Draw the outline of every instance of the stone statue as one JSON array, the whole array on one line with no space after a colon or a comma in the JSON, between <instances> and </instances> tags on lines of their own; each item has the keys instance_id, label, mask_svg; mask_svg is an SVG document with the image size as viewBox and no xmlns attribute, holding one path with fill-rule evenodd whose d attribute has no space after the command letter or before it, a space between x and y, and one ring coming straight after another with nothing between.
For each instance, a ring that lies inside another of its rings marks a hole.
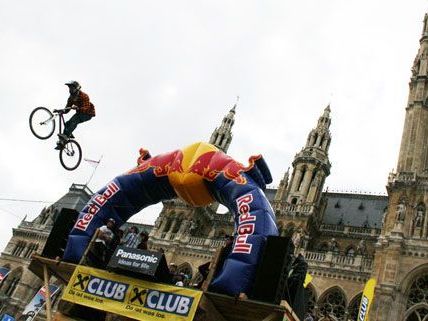
<instances>
[{"instance_id":1,"label":"stone statue","mask_svg":"<svg viewBox=\"0 0 428 321\"><path fill-rule=\"evenodd\" d=\"M178 232L178 234L185 234L188 232L190 225L191 227L191 222L189 220L185 219L184 219L181 224L180 228Z\"/></svg>"},{"instance_id":2,"label":"stone statue","mask_svg":"<svg viewBox=\"0 0 428 321\"><path fill-rule=\"evenodd\" d=\"M388 212L388 208L386 207L384 210L382 217L381 226L382 227L384 227L386 218Z\"/></svg>"},{"instance_id":3,"label":"stone statue","mask_svg":"<svg viewBox=\"0 0 428 321\"><path fill-rule=\"evenodd\" d=\"M402 200L397 206L396 211L396 220L399 222L404 222L405 216L405 212L406 210L405 205Z\"/></svg>"},{"instance_id":4,"label":"stone statue","mask_svg":"<svg viewBox=\"0 0 428 321\"><path fill-rule=\"evenodd\" d=\"M422 208L418 208L416 213L414 221L415 227L421 227L422 225L423 220L424 212Z\"/></svg>"},{"instance_id":5,"label":"stone statue","mask_svg":"<svg viewBox=\"0 0 428 321\"><path fill-rule=\"evenodd\" d=\"M161 224L162 219L159 215L155 221L154 228L159 228Z\"/></svg>"},{"instance_id":6,"label":"stone statue","mask_svg":"<svg viewBox=\"0 0 428 321\"><path fill-rule=\"evenodd\" d=\"M302 228L298 228L293 234L291 238L292 241L296 249L300 248L301 246L302 237L304 233L303 232Z\"/></svg>"},{"instance_id":7,"label":"stone statue","mask_svg":"<svg viewBox=\"0 0 428 321\"><path fill-rule=\"evenodd\" d=\"M192 236L196 236L198 233L199 226L199 222L197 221L193 221L192 219L190 226L190 233Z\"/></svg>"},{"instance_id":8,"label":"stone statue","mask_svg":"<svg viewBox=\"0 0 428 321\"><path fill-rule=\"evenodd\" d=\"M337 241L336 242L335 238L332 238L329 243L329 251L334 252L338 252L339 249Z\"/></svg>"},{"instance_id":9,"label":"stone statue","mask_svg":"<svg viewBox=\"0 0 428 321\"><path fill-rule=\"evenodd\" d=\"M357 254L364 255L367 253L367 249L366 244L364 239L361 239L357 247Z\"/></svg>"}]
</instances>

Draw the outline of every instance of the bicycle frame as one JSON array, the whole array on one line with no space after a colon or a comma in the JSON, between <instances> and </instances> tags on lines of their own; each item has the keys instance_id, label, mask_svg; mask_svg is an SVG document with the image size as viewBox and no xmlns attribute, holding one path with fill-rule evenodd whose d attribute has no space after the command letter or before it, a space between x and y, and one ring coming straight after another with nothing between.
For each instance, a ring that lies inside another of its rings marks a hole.
<instances>
[{"instance_id":1,"label":"bicycle frame","mask_svg":"<svg viewBox=\"0 0 428 321\"><path fill-rule=\"evenodd\" d=\"M53 122L56 117L59 117L59 134L62 134L63 132L63 128L65 127L64 112L61 111L61 112L54 113L54 115L53 117L49 119L44 122L45 123L52 120ZM68 109L72 109L70 108L65 108Z\"/></svg>"}]
</instances>

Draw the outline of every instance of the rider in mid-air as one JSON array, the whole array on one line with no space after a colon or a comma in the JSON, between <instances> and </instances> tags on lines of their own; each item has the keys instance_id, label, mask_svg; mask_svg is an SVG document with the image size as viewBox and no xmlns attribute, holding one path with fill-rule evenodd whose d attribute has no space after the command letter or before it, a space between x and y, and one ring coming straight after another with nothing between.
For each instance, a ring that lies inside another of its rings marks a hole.
<instances>
[{"instance_id":1,"label":"rider in mid-air","mask_svg":"<svg viewBox=\"0 0 428 321\"><path fill-rule=\"evenodd\" d=\"M70 95L67 101L66 108L76 109L76 113L66 122L63 133L58 134L60 139L57 143L56 149L61 149L63 144L70 138L73 138L72 132L74 131L79 123L85 122L89 120L95 116L95 110L94 106L90 101L89 97L86 93L82 92L80 84L76 81L72 81L65 83L69 88ZM68 113L69 109L64 112Z\"/></svg>"}]
</instances>

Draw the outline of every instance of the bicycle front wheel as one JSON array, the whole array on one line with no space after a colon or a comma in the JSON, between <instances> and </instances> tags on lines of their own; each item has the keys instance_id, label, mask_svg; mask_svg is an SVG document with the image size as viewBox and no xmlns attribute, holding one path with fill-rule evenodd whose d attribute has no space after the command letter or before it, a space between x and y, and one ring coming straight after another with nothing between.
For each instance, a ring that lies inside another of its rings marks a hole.
<instances>
[{"instance_id":1,"label":"bicycle front wheel","mask_svg":"<svg viewBox=\"0 0 428 321\"><path fill-rule=\"evenodd\" d=\"M65 169L71 171L76 169L80 164L82 157L82 153L80 145L74 140L68 140L60 151L59 156L61 164Z\"/></svg>"},{"instance_id":2,"label":"bicycle front wheel","mask_svg":"<svg viewBox=\"0 0 428 321\"><path fill-rule=\"evenodd\" d=\"M37 138L42 139L46 139L50 138L53 134L55 129L55 117L50 110L44 107L36 107L31 113L29 119L29 124L31 131Z\"/></svg>"}]
</instances>

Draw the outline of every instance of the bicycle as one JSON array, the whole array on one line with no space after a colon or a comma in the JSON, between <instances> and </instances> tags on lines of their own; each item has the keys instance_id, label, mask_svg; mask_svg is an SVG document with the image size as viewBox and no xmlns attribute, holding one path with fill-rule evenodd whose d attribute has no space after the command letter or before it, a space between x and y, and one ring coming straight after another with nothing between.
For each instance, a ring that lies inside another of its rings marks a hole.
<instances>
[{"instance_id":1,"label":"bicycle","mask_svg":"<svg viewBox=\"0 0 428 321\"><path fill-rule=\"evenodd\" d=\"M29 125L32 133L39 139L45 140L51 137L55 131L56 123L55 119L59 117L59 134L63 134L63 129L65 125L64 114L66 111L73 108L68 107L64 109L50 111L47 107L36 107L31 113L29 119ZM65 169L70 171L75 169L80 165L82 157L82 151L80 146L76 140L70 139L75 137L72 137L66 140L60 139L62 147L59 152L60 163Z\"/></svg>"}]
</instances>

